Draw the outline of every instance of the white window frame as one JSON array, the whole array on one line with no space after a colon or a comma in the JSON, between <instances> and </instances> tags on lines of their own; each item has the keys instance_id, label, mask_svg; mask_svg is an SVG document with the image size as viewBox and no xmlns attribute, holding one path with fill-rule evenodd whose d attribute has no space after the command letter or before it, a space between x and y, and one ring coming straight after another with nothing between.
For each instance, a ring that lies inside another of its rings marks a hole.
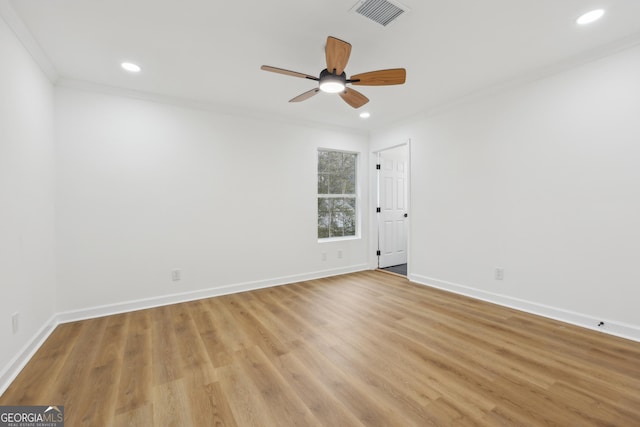
<instances>
[{"instance_id":1,"label":"white window frame","mask_svg":"<svg viewBox=\"0 0 640 427\"><path fill-rule=\"evenodd\" d=\"M328 148L318 148L316 155L316 233L319 243L338 241L361 239L361 223L360 208L361 204L360 189L360 179L359 175L361 158L361 153L353 151ZM318 193L318 172L317 168L319 160L319 152L335 152L355 155L355 169L354 173L355 179L355 194L322 194ZM317 210L318 200L321 198L344 198L347 197L353 197L355 201L355 235L343 236L319 237L317 223L319 219L319 211Z\"/></svg>"}]
</instances>

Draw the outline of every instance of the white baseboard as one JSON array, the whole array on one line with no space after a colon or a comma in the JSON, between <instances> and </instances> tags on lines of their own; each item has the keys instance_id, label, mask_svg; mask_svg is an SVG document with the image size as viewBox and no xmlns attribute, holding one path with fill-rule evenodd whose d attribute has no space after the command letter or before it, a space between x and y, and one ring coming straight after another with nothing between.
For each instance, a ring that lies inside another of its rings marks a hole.
<instances>
[{"instance_id":1,"label":"white baseboard","mask_svg":"<svg viewBox=\"0 0 640 427\"><path fill-rule=\"evenodd\" d=\"M346 267L275 278L234 284L194 291L179 293L124 302L58 313L57 319L58 323L65 323L117 314L185 302L248 291L333 276L355 272L369 269L367 264L361 264Z\"/></svg>"},{"instance_id":2,"label":"white baseboard","mask_svg":"<svg viewBox=\"0 0 640 427\"><path fill-rule=\"evenodd\" d=\"M436 288L504 306L529 313L553 319L600 332L640 342L640 327L606 319L598 318L588 315L524 300L504 295L492 293L474 288L416 274L410 274L409 279L415 283ZM605 324L601 326L597 326L601 322Z\"/></svg>"},{"instance_id":3,"label":"white baseboard","mask_svg":"<svg viewBox=\"0 0 640 427\"><path fill-rule=\"evenodd\" d=\"M3 369L0 373L0 396L4 393L9 386L15 379L24 367L42 345L57 326L56 315L54 315L48 320L14 357Z\"/></svg>"}]
</instances>

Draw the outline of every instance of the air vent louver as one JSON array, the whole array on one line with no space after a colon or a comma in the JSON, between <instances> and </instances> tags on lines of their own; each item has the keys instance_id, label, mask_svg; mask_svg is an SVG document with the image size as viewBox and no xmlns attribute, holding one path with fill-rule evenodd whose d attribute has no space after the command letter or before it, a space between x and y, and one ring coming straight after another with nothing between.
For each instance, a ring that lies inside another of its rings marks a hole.
<instances>
[{"instance_id":1,"label":"air vent louver","mask_svg":"<svg viewBox=\"0 0 640 427\"><path fill-rule=\"evenodd\" d=\"M409 9L396 2L391 2L387 0L364 0L358 2L352 9L352 11L365 17L385 27Z\"/></svg>"}]
</instances>

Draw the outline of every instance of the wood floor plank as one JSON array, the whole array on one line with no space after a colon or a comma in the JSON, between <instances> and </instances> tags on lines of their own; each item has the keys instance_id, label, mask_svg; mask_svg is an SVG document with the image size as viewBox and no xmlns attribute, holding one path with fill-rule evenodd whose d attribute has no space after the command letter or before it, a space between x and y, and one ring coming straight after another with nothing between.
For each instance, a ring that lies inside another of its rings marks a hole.
<instances>
[{"instance_id":1,"label":"wood floor plank","mask_svg":"<svg viewBox=\"0 0 640 427\"><path fill-rule=\"evenodd\" d=\"M164 382L153 387L153 418L157 425L188 427L195 427L200 425L194 423L188 399L187 390L184 379L179 379L171 381Z\"/></svg>"},{"instance_id":2,"label":"wood floor plank","mask_svg":"<svg viewBox=\"0 0 640 427\"><path fill-rule=\"evenodd\" d=\"M144 410L138 411L136 415L148 413L152 399L152 338L149 324L150 310L144 310L130 314L129 325L129 332L123 350L123 364L120 376L117 397L116 414L132 413L142 407L149 407Z\"/></svg>"},{"instance_id":3,"label":"wood floor plank","mask_svg":"<svg viewBox=\"0 0 640 427\"><path fill-rule=\"evenodd\" d=\"M21 387L9 387L0 398L0 405L7 404L1 402L21 402L25 405L35 405L53 398L48 391L58 386L57 378L61 375L61 371L69 366L66 362L80 335L83 326L79 321L58 326L29 362L29 370L23 370L13 382L22 385Z\"/></svg>"},{"instance_id":4,"label":"wood floor plank","mask_svg":"<svg viewBox=\"0 0 640 427\"><path fill-rule=\"evenodd\" d=\"M0 399L0 405L64 404L67 426L211 425L226 426L549 426L640 426L640 343L630 341L412 283L399 276L368 271L59 325Z\"/></svg>"},{"instance_id":5,"label":"wood floor plank","mask_svg":"<svg viewBox=\"0 0 640 427\"><path fill-rule=\"evenodd\" d=\"M219 352L218 357L223 364L216 366L223 366L230 363L230 358L234 352L253 346L252 339L248 331L245 331L241 324L237 323L230 308L230 301L225 297L221 298L212 298L204 301L206 306L212 327L216 334L212 337L215 341L210 344L216 347L207 350L210 355L216 350Z\"/></svg>"},{"instance_id":6,"label":"wood floor plank","mask_svg":"<svg viewBox=\"0 0 640 427\"><path fill-rule=\"evenodd\" d=\"M308 368L327 389L348 408L361 423L367 426L385 426L396 425L398 421L398 410L386 404L385 400L381 398L379 391L367 387L362 380L345 372L346 368L335 364L324 355L324 351L320 351L315 347L302 346L293 352Z\"/></svg>"},{"instance_id":7,"label":"wood floor plank","mask_svg":"<svg viewBox=\"0 0 640 427\"><path fill-rule=\"evenodd\" d=\"M77 407L81 410L70 413L65 412L65 422L68 418L70 424L82 425L81 418L86 409L81 402L87 402L87 393L78 393L78 389L83 389L87 387L92 370L97 367L94 362L101 352L100 344L108 321L106 317L81 322L81 331L62 368L56 377L55 381L50 383L50 399L54 402L62 402L63 406ZM94 399L99 399L98 395L93 395Z\"/></svg>"},{"instance_id":8,"label":"wood floor plank","mask_svg":"<svg viewBox=\"0 0 640 427\"><path fill-rule=\"evenodd\" d=\"M271 411L266 402L259 394L249 378L245 375L241 366L237 362L218 369L218 373L219 383L223 391L228 402L235 421L239 426L278 426L278 419L271 416Z\"/></svg>"},{"instance_id":9,"label":"wood floor plank","mask_svg":"<svg viewBox=\"0 0 640 427\"><path fill-rule=\"evenodd\" d=\"M81 408L81 411L73 411L68 418L70 424L75 425L112 425L116 412L118 382L116 379L120 377L121 362L113 361L112 362L94 367L88 374L84 381L80 384L80 388L91 390L91 393L85 393L77 396L77 400L69 407Z\"/></svg>"},{"instance_id":10,"label":"wood floor plank","mask_svg":"<svg viewBox=\"0 0 640 427\"><path fill-rule=\"evenodd\" d=\"M323 426L313 415L310 409L304 404L293 390L289 387L284 379L274 367L271 359L263 351L260 346L254 347L237 353L238 363L244 375L249 379L257 394L265 402L266 412L270 413L272 419L277 419L281 425Z\"/></svg>"},{"instance_id":11,"label":"wood floor plank","mask_svg":"<svg viewBox=\"0 0 640 427\"><path fill-rule=\"evenodd\" d=\"M306 363L292 352L278 358L275 367L302 401L309 407L318 420L322 420L322 425L341 426L354 426L352 427L364 426L364 424L354 416L332 392L318 379L313 371L310 371Z\"/></svg>"},{"instance_id":12,"label":"wood floor plank","mask_svg":"<svg viewBox=\"0 0 640 427\"><path fill-rule=\"evenodd\" d=\"M189 402L193 421L198 426L234 427L238 426L231 410L228 399L218 381L203 385L198 381L193 378L187 382L187 398Z\"/></svg>"},{"instance_id":13,"label":"wood floor plank","mask_svg":"<svg viewBox=\"0 0 640 427\"><path fill-rule=\"evenodd\" d=\"M78 395L77 407L83 408L83 412L77 412L82 425L97 425L103 423L111 425L116 412L117 400L117 395L123 362L124 355L122 351L125 345L128 331L128 323L129 315L124 314L107 317L107 323L97 347L101 350L96 352L92 365L92 369L87 376L82 379L82 388L91 389L93 393Z\"/></svg>"},{"instance_id":14,"label":"wood floor plank","mask_svg":"<svg viewBox=\"0 0 640 427\"><path fill-rule=\"evenodd\" d=\"M191 316L189 305L183 304L179 304L171 307L174 321L174 329L176 340L176 348L178 352L178 359L183 373L183 377L190 376L200 384L202 385L211 383L217 380L216 376L207 352L196 325Z\"/></svg>"},{"instance_id":15,"label":"wood floor plank","mask_svg":"<svg viewBox=\"0 0 640 427\"><path fill-rule=\"evenodd\" d=\"M171 306L160 307L151 311L152 322L155 326L152 330L151 338L152 342L151 346L152 386L174 381L182 378L182 364L176 351L177 347L177 343L173 326L173 320L171 316Z\"/></svg>"},{"instance_id":16,"label":"wood floor plank","mask_svg":"<svg viewBox=\"0 0 640 427\"><path fill-rule=\"evenodd\" d=\"M154 413L153 406L150 402L126 411L120 412L115 416L113 425L119 427L129 427L152 426L158 425L154 421ZM166 423L161 425L167 425Z\"/></svg>"},{"instance_id":17,"label":"wood floor plank","mask_svg":"<svg viewBox=\"0 0 640 427\"><path fill-rule=\"evenodd\" d=\"M228 303L229 310L232 314L236 321L250 338L251 342L257 345L268 355L278 356L287 353L286 347L279 338L266 327L251 311L248 305L248 301L244 301L248 295L230 295L224 298ZM248 349L253 347L249 345Z\"/></svg>"}]
</instances>

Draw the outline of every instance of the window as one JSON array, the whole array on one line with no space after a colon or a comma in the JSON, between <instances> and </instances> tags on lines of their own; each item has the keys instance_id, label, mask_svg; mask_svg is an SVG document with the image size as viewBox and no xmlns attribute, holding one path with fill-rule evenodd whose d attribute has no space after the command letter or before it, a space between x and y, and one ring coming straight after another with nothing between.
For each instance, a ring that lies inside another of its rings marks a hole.
<instances>
[{"instance_id":1,"label":"window","mask_svg":"<svg viewBox=\"0 0 640 427\"><path fill-rule=\"evenodd\" d=\"M357 232L357 196L356 191L357 153L323 150L318 150L318 239L345 237L355 237Z\"/></svg>"}]
</instances>

